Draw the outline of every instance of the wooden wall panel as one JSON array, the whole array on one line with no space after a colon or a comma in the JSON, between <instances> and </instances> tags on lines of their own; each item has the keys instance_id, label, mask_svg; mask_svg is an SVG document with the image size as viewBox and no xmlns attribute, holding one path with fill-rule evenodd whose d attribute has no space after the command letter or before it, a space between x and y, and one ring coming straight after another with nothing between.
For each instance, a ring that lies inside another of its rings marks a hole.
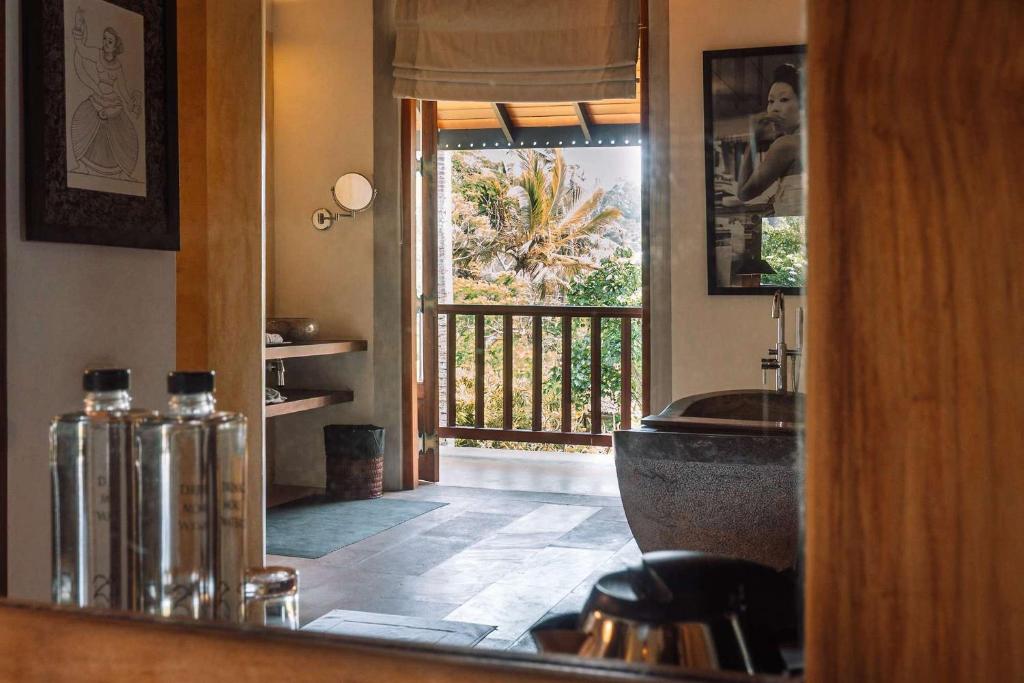
<instances>
[{"instance_id":1,"label":"wooden wall panel","mask_svg":"<svg viewBox=\"0 0 1024 683\"><path fill-rule=\"evenodd\" d=\"M154 683L215 682L319 683L323 681L342 683L564 683L600 680L606 683L730 683L770 683L781 679L728 675L684 676L678 671L629 672L611 663L583 668L565 660L542 662L504 653L462 650L445 652L399 642L360 642L313 634L244 630L206 625L158 623L127 617L104 617L62 610L0 605L0 680L33 683L143 681Z\"/></svg>"},{"instance_id":2,"label":"wooden wall panel","mask_svg":"<svg viewBox=\"0 0 1024 683\"><path fill-rule=\"evenodd\" d=\"M1019 681L1024 679L1024 372L1021 349L1024 332L1024 218L1018 174L1024 141L1024 60L1024 3L1008 0L865 2L858 0L810 0L810 164L808 385L806 507L808 680L836 682Z\"/></svg>"},{"instance_id":3,"label":"wooden wall panel","mask_svg":"<svg viewBox=\"0 0 1024 683\"><path fill-rule=\"evenodd\" d=\"M207 202L206 53L206 0L178 0L178 63L179 119L180 251L176 260L177 368L208 368L207 253L208 206Z\"/></svg>"},{"instance_id":4,"label":"wooden wall panel","mask_svg":"<svg viewBox=\"0 0 1024 683\"><path fill-rule=\"evenodd\" d=\"M218 401L222 409L242 412L249 418L248 529L249 554L251 563L263 563L264 480L263 475L264 386L263 217L262 147L263 139L263 60L264 32L262 0L233 0L229 3L215 1L207 3L208 68L207 110L209 229L208 237L209 271L209 343L210 365L218 370Z\"/></svg>"},{"instance_id":5,"label":"wooden wall panel","mask_svg":"<svg viewBox=\"0 0 1024 683\"><path fill-rule=\"evenodd\" d=\"M0 201L0 233L4 237L0 242L0 326L3 330L3 342L0 348L0 598L7 595L8 552L7 533L8 524L7 503L8 470L7 465L8 419L7 396L7 260L7 213L6 134L0 138ZM0 13L0 67L5 75L4 87L0 89L0 119L6 132L6 11Z\"/></svg>"},{"instance_id":6,"label":"wooden wall panel","mask_svg":"<svg viewBox=\"0 0 1024 683\"><path fill-rule=\"evenodd\" d=\"M213 368L217 373L218 408L244 413L249 419L249 562L262 563L264 506L263 409L264 246L263 221L263 85L264 10L261 0L206 1L184 0L179 5L181 52L187 54L180 84L182 102L181 135L188 166L183 166L182 213L190 218L183 230L188 236L178 260L178 311L179 365Z\"/></svg>"},{"instance_id":7,"label":"wooden wall panel","mask_svg":"<svg viewBox=\"0 0 1024 683\"><path fill-rule=\"evenodd\" d=\"M273 33L269 25L270 9L265 2L265 11L267 16L264 48L265 54L263 70L264 94L264 174L266 190L265 196L264 235L264 282L265 313L268 318L274 316L275 300L275 269L274 265L275 253L274 241L276 234L274 220L275 213L274 202L274 146L273 142L274 120L274 46Z\"/></svg>"}]
</instances>

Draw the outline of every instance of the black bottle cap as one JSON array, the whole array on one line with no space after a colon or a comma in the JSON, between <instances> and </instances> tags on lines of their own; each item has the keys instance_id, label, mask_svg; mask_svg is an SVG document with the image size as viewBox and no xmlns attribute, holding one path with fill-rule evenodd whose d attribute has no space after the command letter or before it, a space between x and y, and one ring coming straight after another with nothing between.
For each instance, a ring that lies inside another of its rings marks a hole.
<instances>
[{"instance_id":1,"label":"black bottle cap","mask_svg":"<svg viewBox=\"0 0 1024 683\"><path fill-rule=\"evenodd\" d=\"M214 391L215 375L214 371L175 371L168 374L167 387L168 393L177 395L184 394L209 393Z\"/></svg>"},{"instance_id":2,"label":"black bottle cap","mask_svg":"<svg viewBox=\"0 0 1024 683\"><path fill-rule=\"evenodd\" d=\"M130 369L88 369L83 376L83 389L88 392L126 391L130 389Z\"/></svg>"}]
</instances>

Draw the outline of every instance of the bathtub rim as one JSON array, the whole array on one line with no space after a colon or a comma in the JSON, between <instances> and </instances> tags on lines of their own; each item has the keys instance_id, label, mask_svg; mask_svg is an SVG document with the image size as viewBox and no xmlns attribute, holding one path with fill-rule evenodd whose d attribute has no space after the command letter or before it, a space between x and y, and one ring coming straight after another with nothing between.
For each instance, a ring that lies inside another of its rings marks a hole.
<instances>
[{"instance_id":1,"label":"bathtub rim","mask_svg":"<svg viewBox=\"0 0 1024 683\"><path fill-rule=\"evenodd\" d=\"M642 427L663 431L681 432L713 435L718 434L802 437L804 429L804 422L745 420L724 418L690 417L677 415L691 405L705 399L722 396L746 394L775 394L780 392L761 389L737 389L701 393L683 397L672 402L658 414L641 418ZM804 394L793 392L786 392L802 400L806 400ZM666 415L670 411L677 414Z\"/></svg>"}]
</instances>

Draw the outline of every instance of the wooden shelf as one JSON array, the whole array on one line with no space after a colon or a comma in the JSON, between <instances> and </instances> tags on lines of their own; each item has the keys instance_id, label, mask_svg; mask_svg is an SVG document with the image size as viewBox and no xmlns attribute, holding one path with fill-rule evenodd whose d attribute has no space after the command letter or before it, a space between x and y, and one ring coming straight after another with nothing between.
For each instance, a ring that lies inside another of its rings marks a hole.
<instances>
[{"instance_id":1,"label":"wooden shelf","mask_svg":"<svg viewBox=\"0 0 1024 683\"><path fill-rule=\"evenodd\" d=\"M331 405L344 403L353 401L355 395L349 390L312 390L283 387L280 392L288 399L284 402L275 404L266 404L264 413L267 418L311 410Z\"/></svg>"},{"instance_id":2,"label":"wooden shelf","mask_svg":"<svg viewBox=\"0 0 1024 683\"><path fill-rule=\"evenodd\" d=\"M324 341L300 342L266 347L265 358L269 360L328 355L362 351L368 350L367 340L322 340Z\"/></svg>"}]
</instances>

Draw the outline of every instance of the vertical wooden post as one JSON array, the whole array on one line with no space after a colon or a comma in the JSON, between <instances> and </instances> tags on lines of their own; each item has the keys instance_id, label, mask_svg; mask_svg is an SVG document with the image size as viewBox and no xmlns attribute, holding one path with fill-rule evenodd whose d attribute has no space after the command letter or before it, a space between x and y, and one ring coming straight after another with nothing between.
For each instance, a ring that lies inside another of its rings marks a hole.
<instances>
[{"instance_id":1,"label":"vertical wooden post","mask_svg":"<svg viewBox=\"0 0 1024 683\"><path fill-rule=\"evenodd\" d=\"M7 250L6 212L7 208L6 195L6 135L0 138L0 201L0 234L4 235L0 243L0 324L3 330L3 342L0 351L0 598L7 596L8 555L7 536L7 484L8 462L7 367L7 270L6 266ZM6 78L6 12L0 12L0 65ZM6 86L0 92L0 119L6 132Z\"/></svg>"},{"instance_id":2,"label":"vertical wooden post","mask_svg":"<svg viewBox=\"0 0 1024 683\"><path fill-rule=\"evenodd\" d=\"M590 349L591 371L590 375L591 387L590 416L590 430L592 434L601 434L603 427L602 423L601 386L602 375L601 360L601 318L594 314L590 319L590 334L591 338Z\"/></svg>"},{"instance_id":3,"label":"vertical wooden post","mask_svg":"<svg viewBox=\"0 0 1024 683\"><path fill-rule=\"evenodd\" d=\"M1004 0L865 2L858 0L810 0L808 47L809 176L808 259L814 272L808 287L806 494L806 681L871 682L1024 681L1024 388L1020 341L1024 338L1024 237L1020 185L1020 151L1024 146L1022 110L1024 3Z\"/></svg>"},{"instance_id":4,"label":"vertical wooden post","mask_svg":"<svg viewBox=\"0 0 1024 683\"><path fill-rule=\"evenodd\" d=\"M541 431L543 427L543 407L542 403L543 377L543 339L542 316L535 315L532 319L532 348L533 352L532 359L532 431Z\"/></svg>"},{"instance_id":5,"label":"vertical wooden post","mask_svg":"<svg viewBox=\"0 0 1024 683\"><path fill-rule=\"evenodd\" d=\"M513 317L507 313L503 318L503 364L502 375L503 397L503 429L510 431L513 427L513 412L512 408L513 394Z\"/></svg>"},{"instance_id":6,"label":"vertical wooden post","mask_svg":"<svg viewBox=\"0 0 1024 683\"><path fill-rule=\"evenodd\" d=\"M561 432L573 432L572 417L571 390L572 360L572 318L565 314L561 318L562 345L561 384Z\"/></svg>"},{"instance_id":7,"label":"vertical wooden post","mask_svg":"<svg viewBox=\"0 0 1024 683\"><path fill-rule=\"evenodd\" d=\"M447 356L448 360L447 371L447 380L448 426L457 426L456 413L456 395L457 361L456 353L457 341L457 315L449 312L447 328Z\"/></svg>"},{"instance_id":8,"label":"vertical wooden post","mask_svg":"<svg viewBox=\"0 0 1024 683\"><path fill-rule=\"evenodd\" d=\"M208 340L209 330L208 236L209 232L207 164L207 43L206 0L178 0L178 98L180 217L180 250L176 258L176 364L182 368L209 368Z\"/></svg>"},{"instance_id":9,"label":"vertical wooden post","mask_svg":"<svg viewBox=\"0 0 1024 683\"><path fill-rule=\"evenodd\" d=\"M188 57L188 72L180 72L179 136L187 151L187 167L182 168L181 216L188 221L188 244L178 256L178 284L184 295L178 309L179 362L197 362L216 371L218 407L248 416L247 511L247 556L251 565L263 563L265 507L264 448L264 214L263 197L264 86L263 55L265 44L264 7L260 0L238 0L234 2L183 2L179 9L179 54L196 49L202 54ZM201 107L202 114L189 110L191 104Z\"/></svg>"},{"instance_id":10,"label":"vertical wooden post","mask_svg":"<svg viewBox=\"0 0 1024 683\"><path fill-rule=\"evenodd\" d=\"M632 374L632 318L623 315L621 322L620 374L621 382L620 429L626 430L631 429L632 409L632 388L631 384Z\"/></svg>"},{"instance_id":11,"label":"vertical wooden post","mask_svg":"<svg viewBox=\"0 0 1024 683\"><path fill-rule=\"evenodd\" d=\"M478 313L475 317L475 336L474 357L475 379L474 385L475 393L475 407L474 414L476 427L483 427L485 423L485 360L485 331L484 327L485 317Z\"/></svg>"}]
</instances>

